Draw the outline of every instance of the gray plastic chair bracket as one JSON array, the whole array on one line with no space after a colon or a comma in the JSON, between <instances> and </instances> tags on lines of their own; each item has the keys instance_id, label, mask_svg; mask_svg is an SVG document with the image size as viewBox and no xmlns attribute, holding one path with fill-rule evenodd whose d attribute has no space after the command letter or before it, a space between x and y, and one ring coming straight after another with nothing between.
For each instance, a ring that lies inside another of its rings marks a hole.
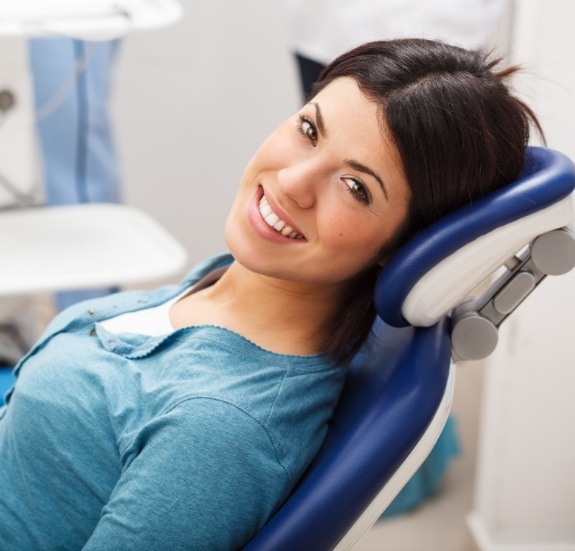
<instances>
[{"instance_id":1,"label":"gray plastic chair bracket","mask_svg":"<svg viewBox=\"0 0 575 551\"><path fill-rule=\"evenodd\" d=\"M499 276L480 297L468 300L453 310L451 320L452 358L454 362L465 360L477 360L485 358L494 351L498 341L498 329L501 324L533 291L547 275L563 275L575 267L575 231L571 228L561 228L545 233L538 237L525 249L505 262L506 272Z\"/></svg>"}]
</instances>

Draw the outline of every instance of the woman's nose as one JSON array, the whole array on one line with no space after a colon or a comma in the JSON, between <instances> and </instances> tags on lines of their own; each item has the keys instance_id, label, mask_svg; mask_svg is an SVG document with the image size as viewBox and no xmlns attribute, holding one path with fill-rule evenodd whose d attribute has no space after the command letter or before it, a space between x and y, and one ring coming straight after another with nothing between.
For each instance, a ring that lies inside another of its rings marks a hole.
<instances>
[{"instance_id":1,"label":"woman's nose","mask_svg":"<svg viewBox=\"0 0 575 551\"><path fill-rule=\"evenodd\" d=\"M318 168L310 161L306 161L283 168L278 173L278 186L282 194L294 202L301 208L311 208L315 203L317 199L318 183L320 176Z\"/></svg>"}]
</instances>

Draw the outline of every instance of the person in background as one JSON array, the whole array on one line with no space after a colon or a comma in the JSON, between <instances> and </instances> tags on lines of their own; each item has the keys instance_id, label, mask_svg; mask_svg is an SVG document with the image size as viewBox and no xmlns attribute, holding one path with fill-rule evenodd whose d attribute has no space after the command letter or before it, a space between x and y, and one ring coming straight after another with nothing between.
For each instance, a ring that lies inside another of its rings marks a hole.
<instances>
[{"instance_id":1,"label":"person in background","mask_svg":"<svg viewBox=\"0 0 575 551\"><path fill-rule=\"evenodd\" d=\"M109 109L112 79L120 40L87 41L64 37L33 38L28 42L29 64L32 80L36 127L42 171L43 197L47 205L65 205L96 202L114 203L121 201L119 163L115 147ZM36 332L27 312L22 313L23 307L19 304L0 327L0 366L11 365L30 347L30 334ZM79 301L116 292L117 288L100 288L77 291L63 291L55 294L56 309L61 310Z\"/></svg>"},{"instance_id":2,"label":"person in background","mask_svg":"<svg viewBox=\"0 0 575 551\"><path fill-rule=\"evenodd\" d=\"M289 41L296 60L305 98L310 94L311 86L327 63L345 51L358 45L369 41L401 38L414 36L441 40L461 47L475 49L490 49L493 44L494 37L507 12L509 0L284 0L287 19Z\"/></svg>"},{"instance_id":3,"label":"person in background","mask_svg":"<svg viewBox=\"0 0 575 551\"><path fill-rule=\"evenodd\" d=\"M115 148L109 110L112 76L120 40L88 41L64 37L33 38L28 45L36 112L36 121L43 172L44 194L47 205L65 205L98 202L113 203L121 201L118 155ZM105 288L81 291L65 291L57 294L56 301L59 309L63 309L78 301L108 294L118 289Z\"/></svg>"}]
</instances>

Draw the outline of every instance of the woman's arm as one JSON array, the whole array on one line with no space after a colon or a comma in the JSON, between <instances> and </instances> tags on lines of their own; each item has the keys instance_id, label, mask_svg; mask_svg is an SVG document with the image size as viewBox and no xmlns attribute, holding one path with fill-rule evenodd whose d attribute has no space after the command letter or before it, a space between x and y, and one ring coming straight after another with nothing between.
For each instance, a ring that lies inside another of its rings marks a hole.
<instances>
[{"instance_id":1,"label":"woman's arm","mask_svg":"<svg viewBox=\"0 0 575 551\"><path fill-rule=\"evenodd\" d=\"M285 495L289 484L289 475L277 458L276 451L264 427L254 419L233 405L216 400L202 398L187 400L149 424L135 443L122 475L102 513L102 517L84 549L99 550L111 547L124 550L158 549L231 550L241 548L257 532Z\"/></svg>"}]
</instances>

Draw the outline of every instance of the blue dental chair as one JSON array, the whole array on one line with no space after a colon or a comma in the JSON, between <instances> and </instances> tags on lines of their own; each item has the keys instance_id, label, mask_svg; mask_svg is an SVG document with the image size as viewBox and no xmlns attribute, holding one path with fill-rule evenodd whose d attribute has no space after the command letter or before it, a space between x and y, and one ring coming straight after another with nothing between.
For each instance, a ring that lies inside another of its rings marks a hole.
<instances>
[{"instance_id":1,"label":"blue dental chair","mask_svg":"<svg viewBox=\"0 0 575 551\"><path fill-rule=\"evenodd\" d=\"M575 266L575 240L566 228L575 218L572 193L575 188L575 165L565 156L550 149L528 148L524 175L515 183L449 215L411 240L384 268L376 286L375 303L380 318L375 324L373 338L354 359L325 443L290 498L246 547L245 551L319 551L351 549L360 537L378 518L428 455L442 430L449 413L454 386L454 362L485 358L497 345L497 327L547 275L561 275ZM10 371L0 369L0 397L11 383Z\"/></svg>"},{"instance_id":2,"label":"blue dental chair","mask_svg":"<svg viewBox=\"0 0 575 551\"><path fill-rule=\"evenodd\" d=\"M349 370L342 395L324 445L291 496L243 551L308 551L349 550L368 528L372 526L429 454L441 432L449 414L454 386L454 362L480 359L492 353L497 343L497 328L547 275L562 275L575 266L575 238L567 227L575 218L572 192L575 188L575 166L567 157L551 149L529 147L523 175L517 182L451 214L419 234L397 253L382 272L375 289L375 301L380 320L375 324L373 338L355 358Z\"/></svg>"}]
</instances>

